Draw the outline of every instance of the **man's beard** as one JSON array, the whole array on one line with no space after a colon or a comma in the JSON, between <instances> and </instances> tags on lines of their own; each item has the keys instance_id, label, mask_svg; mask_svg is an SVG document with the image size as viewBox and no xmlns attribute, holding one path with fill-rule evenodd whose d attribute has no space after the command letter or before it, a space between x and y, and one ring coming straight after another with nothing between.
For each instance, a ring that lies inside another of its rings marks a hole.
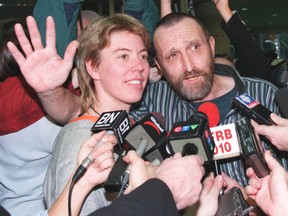
<instances>
[{"instance_id":1,"label":"man's beard","mask_svg":"<svg viewBox=\"0 0 288 216\"><path fill-rule=\"evenodd\" d=\"M170 76L166 76L167 81L182 98L187 100L192 101L200 100L204 98L211 92L213 84L214 70L214 64L212 63L208 69L209 70L202 70L194 69L193 72L189 72L185 71L184 73L181 73L177 79L172 80ZM197 80L197 84L186 85L185 86L183 81L188 78L194 76L200 76L196 79L200 79L202 80Z\"/></svg>"}]
</instances>

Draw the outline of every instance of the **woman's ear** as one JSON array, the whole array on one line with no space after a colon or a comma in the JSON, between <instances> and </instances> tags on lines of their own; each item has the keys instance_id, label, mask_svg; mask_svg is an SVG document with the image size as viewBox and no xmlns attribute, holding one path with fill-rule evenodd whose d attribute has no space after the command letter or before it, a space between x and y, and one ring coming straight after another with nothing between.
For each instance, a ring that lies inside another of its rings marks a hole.
<instances>
[{"instance_id":1,"label":"woman's ear","mask_svg":"<svg viewBox=\"0 0 288 216\"><path fill-rule=\"evenodd\" d=\"M86 69L89 74L92 78L94 80L98 80L100 79L99 74L97 68L98 70L97 65L96 67L90 59L89 61L88 61L85 63Z\"/></svg>"}]
</instances>

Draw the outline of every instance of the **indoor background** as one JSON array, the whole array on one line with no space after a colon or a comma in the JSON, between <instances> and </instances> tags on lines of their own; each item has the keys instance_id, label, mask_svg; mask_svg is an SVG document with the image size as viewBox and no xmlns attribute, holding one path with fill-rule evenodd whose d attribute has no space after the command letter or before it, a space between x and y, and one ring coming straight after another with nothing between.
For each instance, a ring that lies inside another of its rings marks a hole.
<instances>
[{"instance_id":1,"label":"indoor background","mask_svg":"<svg viewBox=\"0 0 288 216\"><path fill-rule=\"evenodd\" d=\"M243 20L261 47L265 51L275 51L278 55L279 58L288 60L288 0L230 0L230 6L233 10L237 10L240 14ZM216 39L216 53L226 54L233 57L233 50L225 34L220 28L220 23L221 19L212 1L213 0L173 0L173 11L191 12L194 9L195 14L204 24ZM27 15L31 15L36 0L0 0L0 19L14 17L24 20ZM108 15L117 12L121 12L121 0L85 0L82 4L82 9L88 9L96 11L101 15ZM154 0L156 5L159 7L159 0Z\"/></svg>"}]
</instances>

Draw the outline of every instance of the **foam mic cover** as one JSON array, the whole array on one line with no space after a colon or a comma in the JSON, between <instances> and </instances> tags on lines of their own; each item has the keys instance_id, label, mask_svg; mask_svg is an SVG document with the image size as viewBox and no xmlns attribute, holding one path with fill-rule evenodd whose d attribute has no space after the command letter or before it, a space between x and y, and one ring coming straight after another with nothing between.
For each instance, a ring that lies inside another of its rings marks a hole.
<instances>
[{"instance_id":1,"label":"foam mic cover","mask_svg":"<svg viewBox=\"0 0 288 216\"><path fill-rule=\"evenodd\" d=\"M220 121L220 112L216 104L212 102L204 102L198 107L198 111L205 113L208 117L209 125L209 127L213 127L218 125Z\"/></svg>"},{"instance_id":2,"label":"foam mic cover","mask_svg":"<svg viewBox=\"0 0 288 216\"><path fill-rule=\"evenodd\" d=\"M287 101L288 97L288 88L285 87L285 88L278 89L275 94L276 101L279 107L279 109L284 118L288 119L288 99Z\"/></svg>"}]
</instances>

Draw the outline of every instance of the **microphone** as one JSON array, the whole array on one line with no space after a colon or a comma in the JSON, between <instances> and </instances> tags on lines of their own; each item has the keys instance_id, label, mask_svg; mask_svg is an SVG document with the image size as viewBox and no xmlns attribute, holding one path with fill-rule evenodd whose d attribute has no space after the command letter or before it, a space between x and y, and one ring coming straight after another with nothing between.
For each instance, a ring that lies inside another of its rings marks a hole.
<instances>
[{"instance_id":1,"label":"microphone","mask_svg":"<svg viewBox=\"0 0 288 216\"><path fill-rule=\"evenodd\" d=\"M244 157L248 165L252 167L258 177L261 178L267 176L270 172L269 168L262 155L259 148L259 144L256 137L252 126L247 118L244 118L239 120L235 122L237 130L237 131L241 146L242 154Z\"/></svg>"},{"instance_id":2,"label":"microphone","mask_svg":"<svg viewBox=\"0 0 288 216\"><path fill-rule=\"evenodd\" d=\"M128 118L128 113L124 110L116 110L118 111L107 112L103 112L100 116L98 120L93 126L90 130L94 133L104 130L106 130L106 132L104 136L110 134L115 134L116 137L118 142L118 146L121 150L123 142L123 138L122 137L128 132L131 127L129 117ZM89 154L83 161L79 166L73 176L72 181L77 182L83 175L86 171L89 166L93 163L94 159L92 156L92 153L95 148L103 144L103 140L101 140L97 142L97 143L93 148Z\"/></svg>"},{"instance_id":3,"label":"microphone","mask_svg":"<svg viewBox=\"0 0 288 216\"><path fill-rule=\"evenodd\" d=\"M161 161L161 152L154 148L154 146L161 142L167 133L163 126L163 120L165 124L165 118L161 114L157 113L149 113L142 118L137 122L135 123L129 132L124 139L127 145L129 150L135 150L139 148L141 141L145 140L147 143L147 147L145 148L146 152L150 150L151 155L147 155L146 153L146 157L144 157L145 151L143 154L143 158L145 159L149 158L151 161L157 158ZM109 175L107 180L104 185L105 190L108 192L116 192L120 190L123 184L123 175L127 167L127 163L123 161L123 155L120 155L116 161Z\"/></svg>"},{"instance_id":4,"label":"microphone","mask_svg":"<svg viewBox=\"0 0 288 216\"><path fill-rule=\"evenodd\" d=\"M165 118L160 113L154 112L146 115L137 122L127 135L125 139L130 148L134 150L138 148L139 143L138 139L146 139L148 144L146 152L143 155L144 158L150 161L152 161L156 158L161 161L170 153L167 153L165 144L167 132L164 127L165 123Z\"/></svg>"},{"instance_id":5,"label":"microphone","mask_svg":"<svg viewBox=\"0 0 288 216\"><path fill-rule=\"evenodd\" d=\"M97 122L95 123L91 129L92 133L96 133L104 130L109 131L109 130L113 131L117 139L119 149L122 149L124 141L123 137L125 137L131 128L132 127L130 121L128 114L125 110L116 110L118 111L106 112L102 113Z\"/></svg>"},{"instance_id":6,"label":"microphone","mask_svg":"<svg viewBox=\"0 0 288 216\"><path fill-rule=\"evenodd\" d=\"M205 162L211 162L213 158L213 154L215 145L209 126L207 115L201 112L196 112L185 122L179 122L174 124L170 133L169 142L169 148L172 153L180 152L183 156L188 155L197 154L203 157Z\"/></svg>"},{"instance_id":7,"label":"microphone","mask_svg":"<svg viewBox=\"0 0 288 216\"><path fill-rule=\"evenodd\" d=\"M220 121L220 112L216 104L212 102L204 102L198 107L198 111L205 113L207 115L209 123L209 126L210 128L218 125Z\"/></svg>"},{"instance_id":8,"label":"microphone","mask_svg":"<svg viewBox=\"0 0 288 216\"><path fill-rule=\"evenodd\" d=\"M122 185L118 195L117 198L121 195L122 195L122 194L126 188L128 184L130 172L131 170L131 165L129 164L123 175L122 181ZM137 155L141 157L142 157L142 156L146 149L148 145L147 140L145 139L141 139L141 140L137 149L136 150Z\"/></svg>"},{"instance_id":9,"label":"microphone","mask_svg":"<svg viewBox=\"0 0 288 216\"><path fill-rule=\"evenodd\" d=\"M247 95L249 94L245 92L237 96L233 99L232 104L234 106L238 109L246 116L255 121L259 124L271 125L274 123L273 122L270 117L271 113L271 111L265 107L256 100L249 95Z\"/></svg>"},{"instance_id":10,"label":"microphone","mask_svg":"<svg viewBox=\"0 0 288 216\"><path fill-rule=\"evenodd\" d=\"M288 96L288 88L284 87L285 88L278 89L275 93L276 103L278 104L279 108L280 111L284 118L288 119L288 104L287 100Z\"/></svg>"}]
</instances>

